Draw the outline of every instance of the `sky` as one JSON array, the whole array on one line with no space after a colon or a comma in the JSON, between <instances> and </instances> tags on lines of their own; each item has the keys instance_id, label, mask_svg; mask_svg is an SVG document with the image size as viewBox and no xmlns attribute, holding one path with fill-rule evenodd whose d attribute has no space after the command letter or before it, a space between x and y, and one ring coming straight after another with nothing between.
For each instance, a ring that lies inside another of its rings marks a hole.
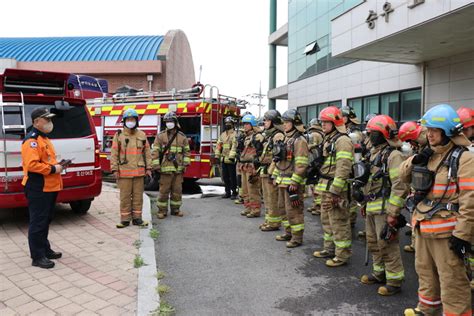
<instances>
[{"instance_id":1,"label":"sky","mask_svg":"<svg viewBox=\"0 0 474 316\"><path fill-rule=\"evenodd\" d=\"M2 13L0 37L88 36L127 35L165 35L168 30L179 29L184 31L190 43L195 67L196 79L198 81L200 64L202 67L201 83L219 86L220 93L244 99L252 103L258 103L258 99L246 97L247 95L259 92L259 86L261 81L262 94L267 94L268 84L268 70L269 0L136 0L132 1L90 0L75 1L53 0L17 0L2 2ZM287 53L285 49L278 49L277 56L277 86L286 84ZM287 22L287 0L278 0L278 27ZM278 109L284 111L286 107L286 102L277 102ZM258 106L251 106L250 110L258 116ZM266 110L267 101L264 97L262 113Z\"/></svg>"}]
</instances>

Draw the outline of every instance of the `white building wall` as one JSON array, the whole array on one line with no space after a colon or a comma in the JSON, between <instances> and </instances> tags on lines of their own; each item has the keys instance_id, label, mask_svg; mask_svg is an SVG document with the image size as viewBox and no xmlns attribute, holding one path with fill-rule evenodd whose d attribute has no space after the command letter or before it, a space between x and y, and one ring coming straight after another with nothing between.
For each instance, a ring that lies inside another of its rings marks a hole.
<instances>
[{"instance_id":1,"label":"white building wall","mask_svg":"<svg viewBox=\"0 0 474 316\"><path fill-rule=\"evenodd\" d=\"M439 59L426 63L426 88L425 90L426 108L429 108L437 104L446 103L456 107L464 106L469 107L474 107L474 51L446 58Z\"/></svg>"},{"instance_id":2,"label":"white building wall","mask_svg":"<svg viewBox=\"0 0 474 316\"><path fill-rule=\"evenodd\" d=\"M333 101L342 100L342 105L346 105L347 99L376 94L421 87L422 85L422 67L418 65L397 64L365 61L357 61L357 62L328 71L312 77L289 84L288 89L289 108Z\"/></svg>"}]
</instances>

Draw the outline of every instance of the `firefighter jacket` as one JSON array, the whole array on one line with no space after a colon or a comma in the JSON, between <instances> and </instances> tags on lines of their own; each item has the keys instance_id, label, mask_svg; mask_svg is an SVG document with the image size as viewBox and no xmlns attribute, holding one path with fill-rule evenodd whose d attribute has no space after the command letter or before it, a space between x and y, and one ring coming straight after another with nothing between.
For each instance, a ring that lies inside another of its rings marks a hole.
<instances>
[{"instance_id":1,"label":"firefighter jacket","mask_svg":"<svg viewBox=\"0 0 474 316\"><path fill-rule=\"evenodd\" d=\"M321 130L313 128L310 128L309 132L308 146L310 151L323 142L323 134Z\"/></svg>"},{"instance_id":2,"label":"firefighter jacket","mask_svg":"<svg viewBox=\"0 0 474 316\"><path fill-rule=\"evenodd\" d=\"M386 144L382 144L371 149L370 162L370 175L369 180L364 189L365 197L367 203L366 210L366 214L379 215L385 213L394 217L398 216L405 204L405 199L409 192L409 186L401 180L399 173L399 167L405 158L400 151L395 149Z\"/></svg>"},{"instance_id":3,"label":"firefighter jacket","mask_svg":"<svg viewBox=\"0 0 474 316\"><path fill-rule=\"evenodd\" d=\"M342 134L336 130L325 136L323 143L323 153L324 161L322 166L320 169L320 178L316 188L317 191L322 192L329 192L338 195L348 191L349 185L347 181L351 176L354 157L353 152L354 148L351 140L346 134Z\"/></svg>"},{"instance_id":4,"label":"firefighter jacket","mask_svg":"<svg viewBox=\"0 0 474 316\"><path fill-rule=\"evenodd\" d=\"M285 147L285 157L281 160L275 163L275 167L273 171L272 175L279 187L286 187L290 185L305 185L306 181L305 177L309 162L308 155L309 153L308 144L304 136L299 133L296 129L292 130L292 131L285 133L284 145Z\"/></svg>"},{"instance_id":5,"label":"firefighter jacket","mask_svg":"<svg viewBox=\"0 0 474 316\"><path fill-rule=\"evenodd\" d=\"M35 128L33 128L26 136L23 142L21 150L22 160L22 164L24 176L21 184L26 187L25 189L44 192L57 192L62 190L63 186L61 175L57 173L55 167L58 163L56 158L55 150L53 145L46 135Z\"/></svg>"},{"instance_id":6,"label":"firefighter jacket","mask_svg":"<svg viewBox=\"0 0 474 316\"><path fill-rule=\"evenodd\" d=\"M146 170L151 170L152 166L150 147L145 133L138 129L132 130L126 127L124 127L122 131L117 132L114 136L112 145L111 158L111 168L112 172L118 172L120 178L129 178L145 176Z\"/></svg>"},{"instance_id":7,"label":"firefighter jacket","mask_svg":"<svg viewBox=\"0 0 474 316\"><path fill-rule=\"evenodd\" d=\"M253 129L245 133L244 147L240 155L240 168L241 172L246 172L254 174L256 173L255 163L259 163L259 158L262 152L263 148L263 143L264 139L263 135L259 132L257 127L253 127Z\"/></svg>"},{"instance_id":8,"label":"firefighter jacket","mask_svg":"<svg viewBox=\"0 0 474 316\"><path fill-rule=\"evenodd\" d=\"M259 172L261 177L269 177L273 172L275 165L273 162L273 154L272 149L273 151L274 144L280 141L284 141L285 137L283 132L273 126L272 128L265 131L265 138L264 142L263 151L260 157L260 161L261 165Z\"/></svg>"},{"instance_id":9,"label":"firefighter jacket","mask_svg":"<svg viewBox=\"0 0 474 316\"><path fill-rule=\"evenodd\" d=\"M237 151L237 145L236 134L235 130L231 129L232 130L227 130L223 132L220 136L216 146L215 155L218 160L227 164L232 164L235 162Z\"/></svg>"},{"instance_id":10,"label":"firefighter jacket","mask_svg":"<svg viewBox=\"0 0 474 316\"><path fill-rule=\"evenodd\" d=\"M190 149L186 135L180 131L175 129L171 130L166 130L159 133L155 139L152 149L152 163L153 169L157 169L162 173L182 173L190 163ZM178 133L169 147L164 153L169 141L173 138L174 133Z\"/></svg>"},{"instance_id":11,"label":"firefighter jacket","mask_svg":"<svg viewBox=\"0 0 474 316\"><path fill-rule=\"evenodd\" d=\"M412 217L412 223L413 227L419 226L421 235L426 238L447 238L453 235L465 241L472 242L473 238L474 220L474 170L472 167L474 163L474 153L467 151L463 152L459 160L459 165L457 173L457 178L448 178L449 167L446 161L447 157L455 146L451 141L447 145L431 147L434 152L428 161L427 168L434 173L434 178L433 185L423 201L417 204ZM414 157L410 157L400 166L402 180L408 183L411 183L411 178L413 166L412 161ZM438 201L440 210L433 214L430 212Z\"/></svg>"}]
</instances>

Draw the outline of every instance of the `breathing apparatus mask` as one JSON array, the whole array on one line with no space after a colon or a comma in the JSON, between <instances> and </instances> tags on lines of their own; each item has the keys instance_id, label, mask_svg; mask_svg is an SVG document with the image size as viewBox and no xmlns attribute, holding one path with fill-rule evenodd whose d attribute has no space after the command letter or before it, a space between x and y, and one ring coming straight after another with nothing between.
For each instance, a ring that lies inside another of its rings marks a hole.
<instances>
[{"instance_id":1,"label":"breathing apparatus mask","mask_svg":"<svg viewBox=\"0 0 474 316\"><path fill-rule=\"evenodd\" d=\"M370 140L373 146L377 146L382 144L386 142L385 138L384 138L383 134L377 131L372 131L369 136L370 138Z\"/></svg>"},{"instance_id":2,"label":"breathing apparatus mask","mask_svg":"<svg viewBox=\"0 0 474 316\"><path fill-rule=\"evenodd\" d=\"M422 201L430 191L433 185L435 177L435 173L427 169L426 165L414 165L412 170L411 179L411 186L415 191L414 197L414 201L415 205Z\"/></svg>"},{"instance_id":3,"label":"breathing apparatus mask","mask_svg":"<svg viewBox=\"0 0 474 316\"><path fill-rule=\"evenodd\" d=\"M316 184L318 183L320 174L319 171L324 162L323 149L323 143L317 146L310 151L309 156L309 165L307 173L307 184Z\"/></svg>"},{"instance_id":4,"label":"breathing apparatus mask","mask_svg":"<svg viewBox=\"0 0 474 316\"><path fill-rule=\"evenodd\" d=\"M277 141L274 145L272 149L272 153L273 159L274 162L278 162L282 161L286 159L287 153L286 144L282 141Z\"/></svg>"},{"instance_id":5,"label":"breathing apparatus mask","mask_svg":"<svg viewBox=\"0 0 474 316\"><path fill-rule=\"evenodd\" d=\"M361 189L368 183L370 176L370 164L365 161L360 161L360 162L353 164L352 168L354 177L352 187L353 188L352 193L353 198L358 202L364 202L364 195Z\"/></svg>"}]
</instances>

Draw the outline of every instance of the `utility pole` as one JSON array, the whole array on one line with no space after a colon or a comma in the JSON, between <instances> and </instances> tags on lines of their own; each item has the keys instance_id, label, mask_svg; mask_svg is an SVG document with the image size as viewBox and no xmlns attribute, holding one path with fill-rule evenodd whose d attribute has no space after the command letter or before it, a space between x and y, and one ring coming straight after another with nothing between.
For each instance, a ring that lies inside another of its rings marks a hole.
<instances>
[{"instance_id":1,"label":"utility pole","mask_svg":"<svg viewBox=\"0 0 474 316\"><path fill-rule=\"evenodd\" d=\"M261 86L261 81L260 79L259 91L258 93L254 93L248 94L244 97L248 97L254 99L259 99L258 104L251 104L253 105L257 105L259 108L259 113L258 118L261 118L261 110L263 106L262 101L263 98L267 96L263 94L262 95Z\"/></svg>"}]
</instances>

